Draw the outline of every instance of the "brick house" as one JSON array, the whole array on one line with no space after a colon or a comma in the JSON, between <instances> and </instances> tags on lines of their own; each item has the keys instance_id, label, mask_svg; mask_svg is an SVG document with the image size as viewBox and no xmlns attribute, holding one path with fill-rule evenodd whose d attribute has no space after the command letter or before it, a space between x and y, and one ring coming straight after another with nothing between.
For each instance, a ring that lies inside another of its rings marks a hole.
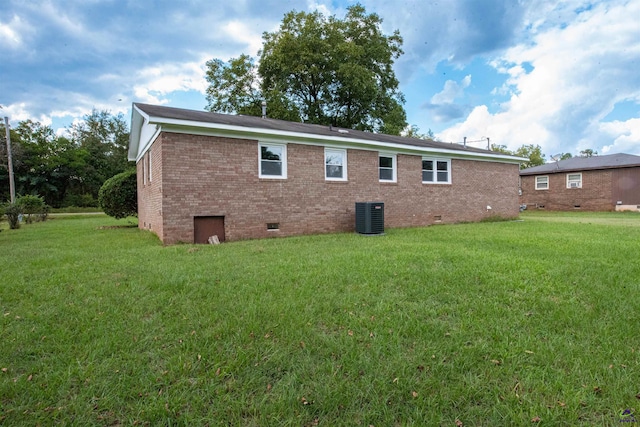
<instances>
[{"instance_id":1,"label":"brick house","mask_svg":"<svg viewBox=\"0 0 640 427\"><path fill-rule=\"evenodd\" d=\"M205 243L209 235L216 235L222 241L279 236L354 231L355 202L384 202L384 226L389 227L407 227L480 220L489 216L516 217L518 213L518 174L520 158L460 145L256 117L220 114L133 103L128 159L137 163L139 227L153 231L166 244L181 242Z\"/></svg>"},{"instance_id":2,"label":"brick house","mask_svg":"<svg viewBox=\"0 0 640 427\"><path fill-rule=\"evenodd\" d=\"M624 153L590 157L576 157L525 169L520 172L521 183L520 194L520 204L526 204L528 208L543 208L551 210L573 210L578 209L592 211L639 210L640 203L640 157Z\"/></svg>"}]
</instances>

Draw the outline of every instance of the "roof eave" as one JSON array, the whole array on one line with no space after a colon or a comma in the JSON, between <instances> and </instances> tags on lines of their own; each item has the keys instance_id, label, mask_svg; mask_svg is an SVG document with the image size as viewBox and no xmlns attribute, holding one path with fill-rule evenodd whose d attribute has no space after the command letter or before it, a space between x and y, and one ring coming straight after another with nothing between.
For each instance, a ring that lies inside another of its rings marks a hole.
<instances>
[{"instance_id":1,"label":"roof eave","mask_svg":"<svg viewBox=\"0 0 640 427\"><path fill-rule=\"evenodd\" d=\"M127 156L129 161L136 161L137 159L142 127L144 124L146 118L147 122L149 119L147 115L137 107L134 102L132 105L132 109L131 128L129 141L128 154Z\"/></svg>"},{"instance_id":2,"label":"roof eave","mask_svg":"<svg viewBox=\"0 0 640 427\"><path fill-rule=\"evenodd\" d=\"M522 170L520 173L521 176L526 176L541 175L561 173L567 173L587 171L593 171L615 169L631 168L636 167L640 167L640 164L628 164L626 165L615 165L594 167L580 168L567 168L555 169L539 171L527 171L527 169Z\"/></svg>"},{"instance_id":3,"label":"roof eave","mask_svg":"<svg viewBox=\"0 0 640 427\"><path fill-rule=\"evenodd\" d=\"M197 121L192 121L152 116L146 116L146 124L156 124L162 126L162 130L184 133L195 133L214 134L222 136L250 137L260 140L268 140L274 137L286 138L297 142L316 143L320 142L344 145L351 145L355 147L369 147L378 149L382 151L391 151L428 154L437 154L463 158L478 158L509 163L520 163L529 160L526 158L500 154L470 152L441 148L415 146L389 142L381 142L337 135L333 136L258 128ZM201 131L206 128L206 132Z\"/></svg>"}]
</instances>

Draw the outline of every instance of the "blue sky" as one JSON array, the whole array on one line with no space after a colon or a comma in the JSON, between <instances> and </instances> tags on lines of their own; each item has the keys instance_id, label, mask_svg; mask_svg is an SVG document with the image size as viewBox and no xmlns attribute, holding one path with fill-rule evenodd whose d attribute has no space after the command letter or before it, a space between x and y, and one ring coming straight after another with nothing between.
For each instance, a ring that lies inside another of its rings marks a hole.
<instances>
[{"instance_id":1,"label":"blue sky","mask_svg":"<svg viewBox=\"0 0 640 427\"><path fill-rule=\"evenodd\" d=\"M425 133L430 128L440 140L451 142L485 140L514 149L524 144L539 144L547 156L591 148L601 154L619 153L640 154L640 0L558 1L532 0L406 0L402 1L360 0L368 13L377 13L383 20L383 31L389 35L397 28L404 39L404 55L394 64L405 98L408 121ZM284 14L290 10L311 11L342 17L352 1L220 0L159 1L143 0L4 0L0 13L0 115L9 117L13 124L28 118L50 125L59 132L95 109L130 115L132 101L203 110L206 105L205 61L216 57L225 61L244 53L255 56L262 45L262 32L276 30Z\"/></svg>"}]
</instances>

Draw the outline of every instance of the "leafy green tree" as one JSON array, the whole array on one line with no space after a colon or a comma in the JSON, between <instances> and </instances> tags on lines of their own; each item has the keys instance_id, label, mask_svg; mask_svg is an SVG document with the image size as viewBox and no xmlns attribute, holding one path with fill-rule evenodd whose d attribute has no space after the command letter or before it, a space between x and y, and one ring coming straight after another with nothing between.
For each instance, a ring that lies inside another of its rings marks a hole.
<instances>
[{"instance_id":1,"label":"leafy green tree","mask_svg":"<svg viewBox=\"0 0 640 427\"><path fill-rule=\"evenodd\" d=\"M74 195L89 195L97 199L99 190L105 181L109 178L130 168L127 158L127 153L129 134L128 127L122 114L112 115L107 111L101 111L93 110L91 114L85 116L84 120L71 126L70 131L72 141L77 147L79 156L84 160L82 169L79 173L80 180L72 188Z\"/></svg>"},{"instance_id":2,"label":"leafy green tree","mask_svg":"<svg viewBox=\"0 0 640 427\"><path fill-rule=\"evenodd\" d=\"M105 111L94 111L83 121L73 125L70 129L71 138L56 135L51 127L28 119L11 129L12 151L17 194L42 196L46 204L55 207L72 205L83 206L97 206L98 191L106 179L126 170L129 166L127 159L127 150L129 134L127 123L122 115L113 116ZM0 167L0 197L4 200L8 198L8 174L5 167ZM6 150L0 148L0 157L6 165ZM2 137L3 147L5 142Z\"/></svg>"},{"instance_id":3,"label":"leafy green tree","mask_svg":"<svg viewBox=\"0 0 640 427\"><path fill-rule=\"evenodd\" d=\"M562 153L559 159L560 160L566 160L573 157L571 153Z\"/></svg>"},{"instance_id":4,"label":"leafy green tree","mask_svg":"<svg viewBox=\"0 0 640 427\"><path fill-rule=\"evenodd\" d=\"M590 157L597 156L598 154L598 152L593 150L594 149L586 149L581 151L580 152L580 157Z\"/></svg>"},{"instance_id":5,"label":"leafy green tree","mask_svg":"<svg viewBox=\"0 0 640 427\"><path fill-rule=\"evenodd\" d=\"M523 145L517 149L514 153L517 156L521 157L525 157L529 159L528 161L524 162L520 165L520 169L524 169L536 166L542 165L546 162L544 153L542 155L542 148L538 145L531 144L527 145Z\"/></svg>"},{"instance_id":6,"label":"leafy green tree","mask_svg":"<svg viewBox=\"0 0 640 427\"><path fill-rule=\"evenodd\" d=\"M505 145L491 144L490 148L492 152L493 151L509 155L516 155L512 151L508 149Z\"/></svg>"},{"instance_id":7,"label":"leafy green tree","mask_svg":"<svg viewBox=\"0 0 640 427\"><path fill-rule=\"evenodd\" d=\"M136 170L132 169L116 175L106 181L99 191L99 204L105 213L117 219L124 218L128 216L137 216L137 191Z\"/></svg>"},{"instance_id":8,"label":"leafy green tree","mask_svg":"<svg viewBox=\"0 0 640 427\"><path fill-rule=\"evenodd\" d=\"M16 193L27 195L40 195L48 205L59 207L68 189L74 180L80 179L78 175L83 165L83 159L78 156L77 148L70 140L55 135L51 127L30 120L26 120L19 123L15 130L15 139L12 135L12 147L16 180Z\"/></svg>"},{"instance_id":9,"label":"leafy green tree","mask_svg":"<svg viewBox=\"0 0 640 427\"><path fill-rule=\"evenodd\" d=\"M212 59L206 63L207 68L206 75L207 80L210 84L207 90L206 96L208 103L207 108L211 111L226 113L233 113L256 116L261 114L261 105L263 97L260 87L260 81L254 59L244 54L237 58L233 58L226 64L219 59Z\"/></svg>"},{"instance_id":10,"label":"leafy green tree","mask_svg":"<svg viewBox=\"0 0 640 427\"><path fill-rule=\"evenodd\" d=\"M206 77L209 84L206 96L208 102L207 109L214 112L233 113L255 116L262 116L262 103L265 102L268 107L268 113L269 117L292 121L301 121L300 114L296 107L281 94L275 91L269 91L263 92L261 88L261 79L254 59L244 54L237 58L231 58L227 64L218 59L212 59L206 63L207 68Z\"/></svg>"},{"instance_id":11,"label":"leafy green tree","mask_svg":"<svg viewBox=\"0 0 640 427\"><path fill-rule=\"evenodd\" d=\"M397 30L389 37L381 32L382 19L377 14L368 14L360 4L349 7L343 21L333 16L327 18L319 12L308 13L291 11L285 15L278 31L263 34L263 48L260 53L260 63L256 67L255 60L244 54L225 63L216 58L207 62L209 87L207 91L208 110L219 112L235 112L240 114L261 115L261 102L266 100L269 117L393 134L400 134L406 127L406 113L403 108L404 98L398 88L399 83L393 70L393 63L402 53L402 38Z\"/></svg>"},{"instance_id":12,"label":"leafy green tree","mask_svg":"<svg viewBox=\"0 0 640 427\"><path fill-rule=\"evenodd\" d=\"M406 127L404 131L402 132L402 136L413 138L422 139L426 140L437 141L434 132L429 128L426 133L422 133L417 125L411 125Z\"/></svg>"}]
</instances>

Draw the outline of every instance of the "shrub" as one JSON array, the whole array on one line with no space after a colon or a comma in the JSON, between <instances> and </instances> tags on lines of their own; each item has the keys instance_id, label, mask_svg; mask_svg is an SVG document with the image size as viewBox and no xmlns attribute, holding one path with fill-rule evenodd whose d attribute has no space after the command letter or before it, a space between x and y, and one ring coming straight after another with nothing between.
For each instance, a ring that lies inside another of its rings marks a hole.
<instances>
[{"instance_id":1,"label":"shrub","mask_svg":"<svg viewBox=\"0 0 640 427\"><path fill-rule=\"evenodd\" d=\"M135 170L131 170L119 174L107 180L99 190L98 202L103 211L108 215L118 219L137 215L137 183Z\"/></svg>"},{"instance_id":2,"label":"shrub","mask_svg":"<svg viewBox=\"0 0 640 427\"><path fill-rule=\"evenodd\" d=\"M48 207L45 203L42 197L33 195L25 195L17 198L15 204L19 206L22 214L26 215L25 220L28 225L35 220L46 220L48 211Z\"/></svg>"},{"instance_id":3,"label":"shrub","mask_svg":"<svg viewBox=\"0 0 640 427\"><path fill-rule=\"evenodd\" d=\"M20 220L22 213L21 205L20 207L17 203L7 203L3 208L4 213L7 217L9 224L10 229L20 229Z\"/></svg>"}]
</instances>

